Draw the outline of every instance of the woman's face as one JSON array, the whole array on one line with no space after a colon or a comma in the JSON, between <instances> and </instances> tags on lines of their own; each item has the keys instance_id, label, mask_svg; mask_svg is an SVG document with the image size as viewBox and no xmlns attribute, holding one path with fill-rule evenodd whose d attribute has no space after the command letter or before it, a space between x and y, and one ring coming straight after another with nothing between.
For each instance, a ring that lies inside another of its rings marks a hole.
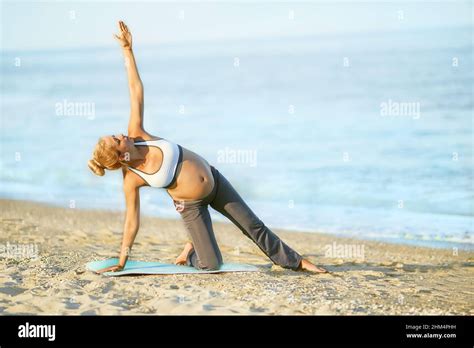
<instances>
[{"instance_id":1,"label":"woman's face","mask_svg":"<svg viewBox=\"0 0 474 348\"><path fill-rule=\"evenodd\" d=\"M111 146L115 147L115 149L119 152L121 156L125 155L126 153L130 153L131 149L134 147L134 143L132 139L129 138L129 137L122 134L117 134L119 135L113 135L104 137L104 140Z\"/></svg>"}]
</instances>

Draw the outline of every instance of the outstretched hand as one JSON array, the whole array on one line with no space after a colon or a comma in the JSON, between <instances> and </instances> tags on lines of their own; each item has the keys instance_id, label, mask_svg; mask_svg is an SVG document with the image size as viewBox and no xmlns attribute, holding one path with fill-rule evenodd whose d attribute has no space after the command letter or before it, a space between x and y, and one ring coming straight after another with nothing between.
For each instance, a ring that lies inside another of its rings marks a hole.
<instances>
[{"instance_id":1,"label":"outstretched hand","mask_svg":"<svg viewBox=\"0 0 474 348\"><path fill-rule=\"evenodd\" d=\"M107 272L115 272L123 270L123 267L119 265L116 265L108 267L96 271L96 273L101 274Z\"/></svg>"},{"instance_id":2,"label":"outstretched hand","mask_svg":"<svg viewBox=\"0 0 474 348\"><path fill-rule=\"evenodd\" d=\"M120 32L119 35L114 34L115 39L118 41L122 48L127 49L131 49L132 47L132 36L128 28L123 21L119 21L118 24Z\"/></svg>"}]
</instances>

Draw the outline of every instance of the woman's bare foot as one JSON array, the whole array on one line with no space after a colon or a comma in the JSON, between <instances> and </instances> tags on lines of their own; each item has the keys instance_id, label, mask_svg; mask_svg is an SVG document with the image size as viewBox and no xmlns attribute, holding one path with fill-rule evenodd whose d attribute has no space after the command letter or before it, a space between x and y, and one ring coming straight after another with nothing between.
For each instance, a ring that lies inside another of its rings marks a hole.
<instances>
[{"instance_id":1,"label":"woman's bare foot","mask_svg":"<svg viewBox=\"0 0 474 348\"><path fill-rule=\"evenodd\" d=\"M298 269L299 270L303 271L307 271L315 273L328 273L328 271L320 267L318 267L309 261L305 259L303 259Z\"/></svg>"},{"instance_id":2,"label":"woman's bare foot","mask_svg":"<svg viewBox=\"0 0 474 348\"><path fill-rule=\"evenodd\" d=\"M187 258L189 254L193 249L193 245L191 242L187 242L183 250L180 255L176 258L175 263L177 265L185 265L186 263Z\"/></svg>"}]
</instances>

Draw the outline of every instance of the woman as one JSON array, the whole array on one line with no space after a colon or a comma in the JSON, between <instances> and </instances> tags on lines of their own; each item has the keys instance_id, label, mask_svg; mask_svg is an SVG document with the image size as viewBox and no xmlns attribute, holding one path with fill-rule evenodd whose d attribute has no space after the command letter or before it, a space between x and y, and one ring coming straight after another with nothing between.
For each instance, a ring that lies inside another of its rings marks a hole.
<instances>
[{"instance_id":1,"label":"woman","mask_svg":"<svg viewBox=\"0 0 474 348\"><path fill-rule=\"evenodd\" d=\"M118 264L101 270L98 272L117 271L124 269L129 253L139 228L140 208L139 187L146 186L165 188L182 216L186 229L192 240L187 242L182 252L176 259L175 264L186 264L198 269L211 270L218 270L223 261L213 230L208 205L223 214L237 226L244 234L255 242L259 247L274 263L286 268L321 273L327 272L305 259L279 239L252 211L222 174L199 155L168 140L154 136L145 131L143 127L143 115L144 107L143 86L137 68L132 48L132 36L126 25L119 21L120 35L114 35L122 47L126 63L131 103L131 113L128 128L128 136L116 135L101 137L94 150L93 157L87 164L95 174L102 176L106 169L110 170L121 169L123 174L123 185L126 201L126 215L122 245Z\"/></svg>"}]
</instances>

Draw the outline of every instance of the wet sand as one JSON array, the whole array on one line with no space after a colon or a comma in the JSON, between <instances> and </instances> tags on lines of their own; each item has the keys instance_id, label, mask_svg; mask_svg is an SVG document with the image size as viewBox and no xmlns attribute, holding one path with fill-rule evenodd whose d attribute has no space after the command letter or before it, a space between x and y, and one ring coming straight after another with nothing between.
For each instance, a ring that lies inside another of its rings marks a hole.
<instances>
[{"instance_id":1,"label":"wet sand","mask_svg":"<svg viewBox=\"0 0 474 348\"><path fill-rule=\"evenodd\" d=\"M443 315L474 315L473 251L434 249L336 237L324 234L273 229L285 242L315 263L327 268L332 274L316 275L288 270L275 265L248 239L232 224L214 223L216 235L225 261L255 264L262 272L185 275L161 275L110 277L95 274L84 269L85 262L117 256L121 241L124 213L94 210L82 210L56 207L27 201L0 200L0 314L47 314L88 315L114 314L209 315L408 315L436 314ZM179 220L142 217L140 230L132 251L132 259L172 263L183 247L186 237L183 223Z\"/></svg>"}]
</instances>

